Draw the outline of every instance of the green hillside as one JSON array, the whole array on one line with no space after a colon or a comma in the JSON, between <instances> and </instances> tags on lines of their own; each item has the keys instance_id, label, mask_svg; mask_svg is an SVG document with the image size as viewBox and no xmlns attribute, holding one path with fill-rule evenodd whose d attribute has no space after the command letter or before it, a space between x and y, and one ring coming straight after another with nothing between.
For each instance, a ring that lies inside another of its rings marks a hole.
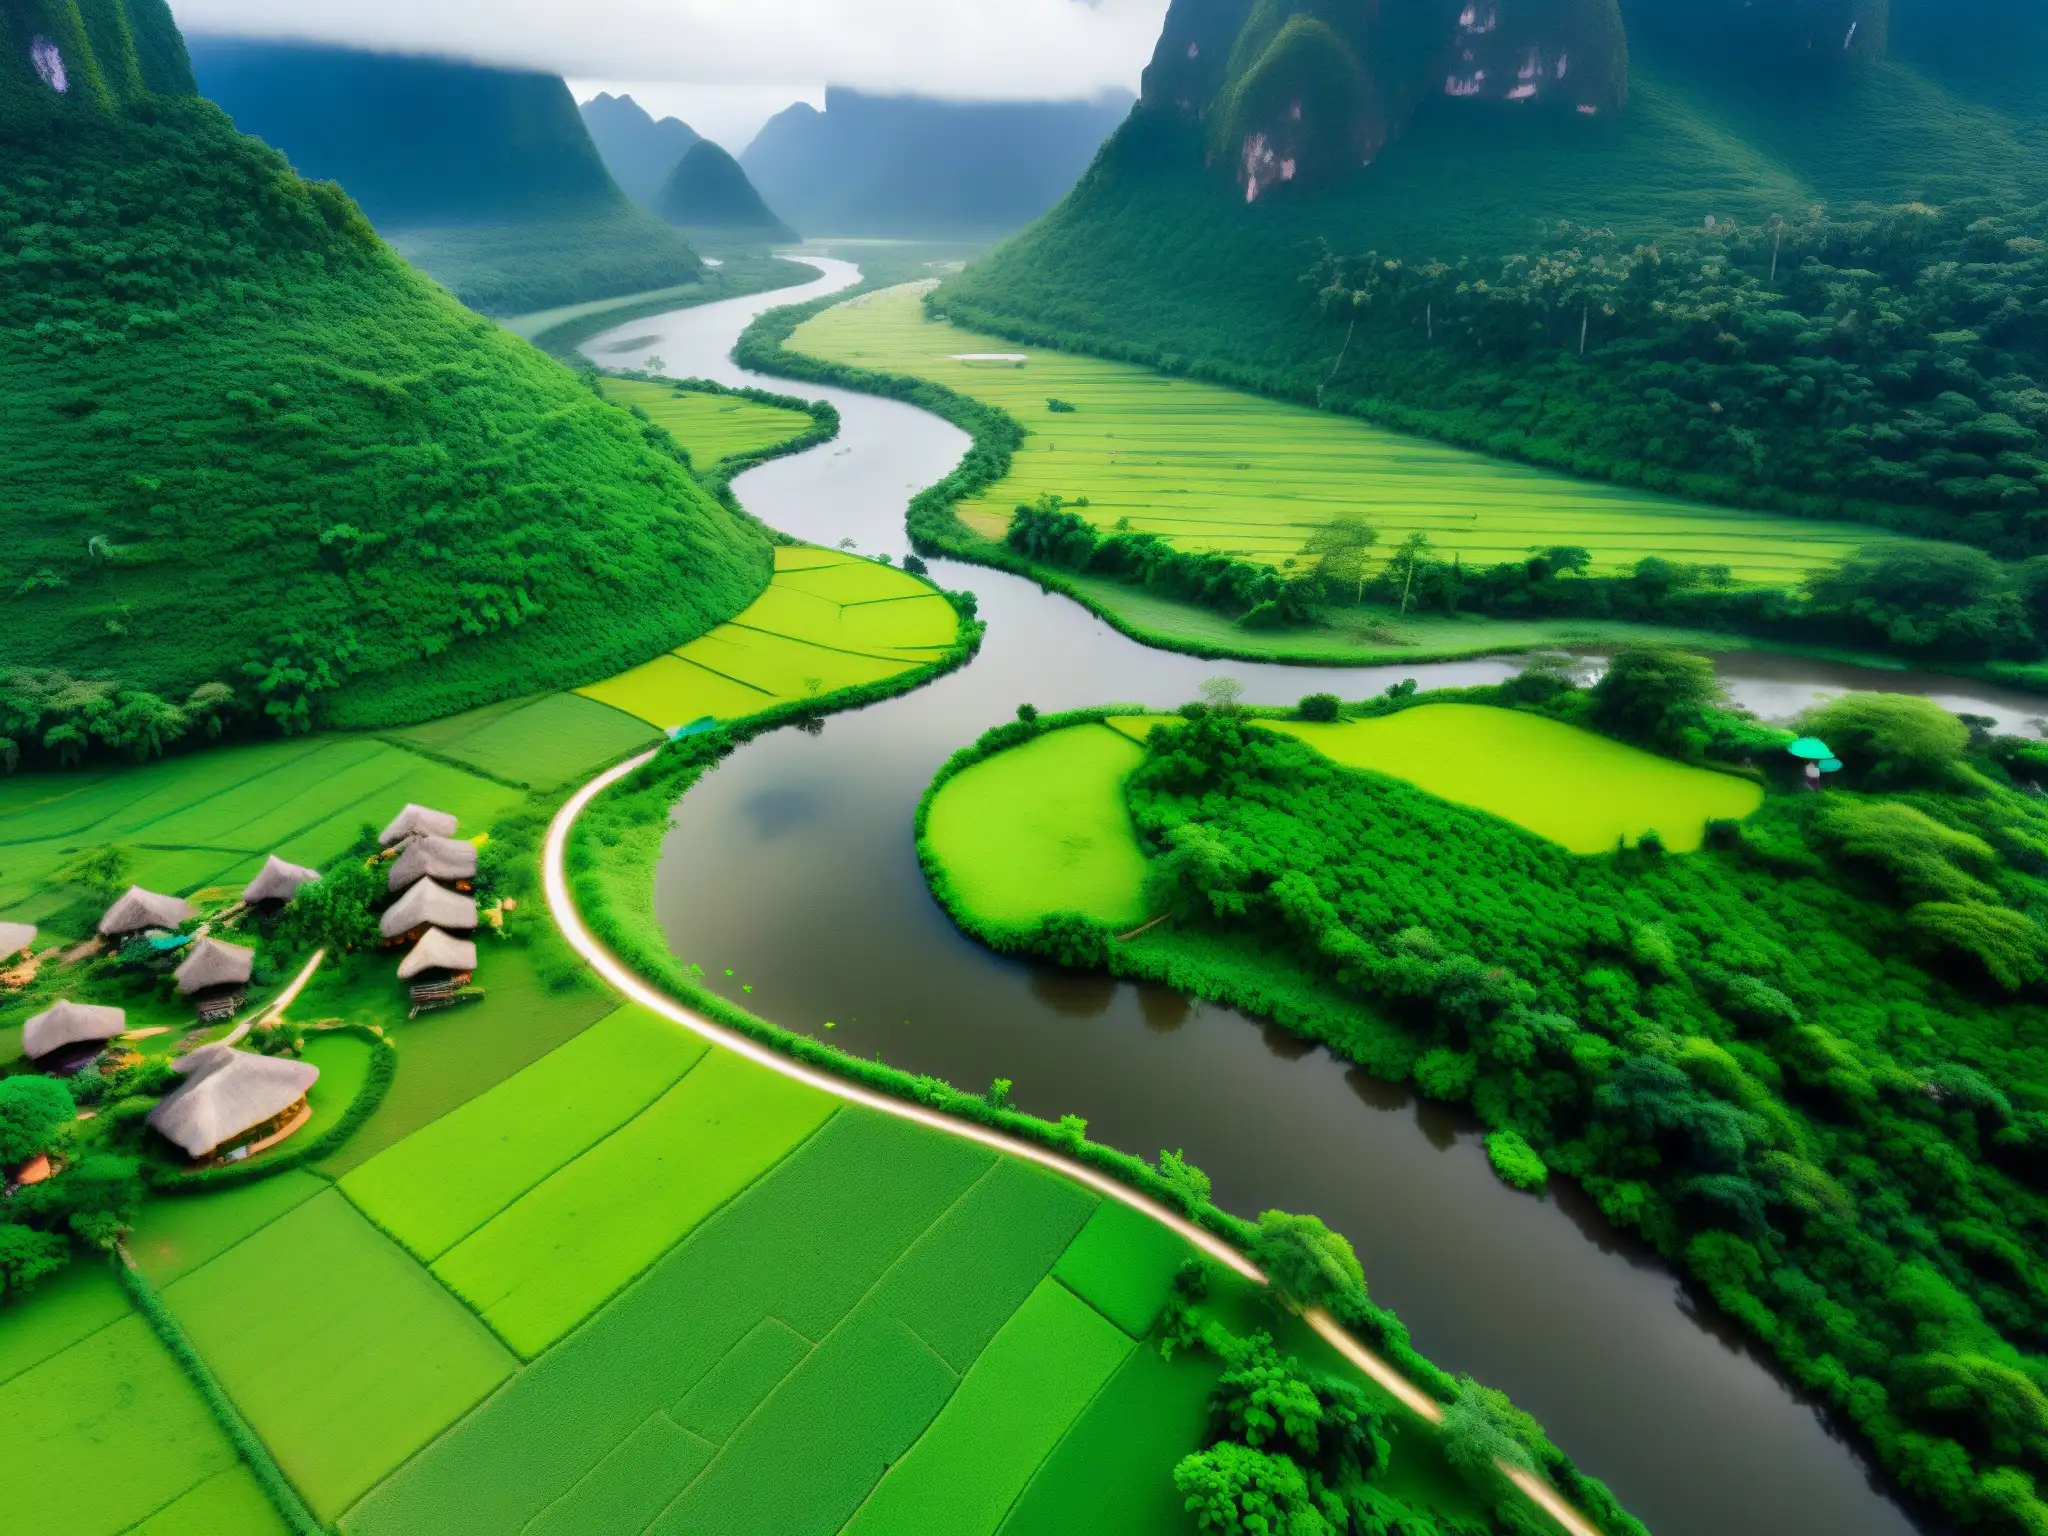
<instances>
[{"instance_id":1,"label":"green hillside","mask_svg":"<svg viewBox=\"0 0 2048 1536\"><path fill-rule=\"evenodd\" d=\"M2026 515L2041 502L2038 328L1999 322L2041 304L2048 166L2038 79L1998 65L1995 49L1952 47L1924 9L1902 6L1888 56L1861 42L1885 29L1854 22L1855 5L1755 6L1753 20L1695 29L1729 7L1632 5L1606 19L1628 34L1589 55L1565 34L1603 35L1592 6L1555 6L1521 57L1547 91L1517 102L1475 96L1427 42L1443 37L1434 0L1382 7L1378 31L1429 23L1408 56L1273 0L1176 0L1138 110L1059 210L940 291L938 307L965 325L1213 377L1561 468L1667 491L1822 515L1876 518L2022 555L2045 547ZM1809 58L1788 18L1841 10L1859 41L1840 58ZM1985 416L2015 421L2012 440L1986 451L1950 431ZM1632 272L1656 305L1633 317L1619 288ZM1866 205L1926 204L1938 214L1867 215ZM1500 5L1501 29L1546 7ZM1677 261L1629 263L1646 242ZM1584 99L1590 70L1611 101Z\"/></svg>"},{"instance_id":2,"label":"green hillside","mask_svg":"<svg viewBox=\"0 0 2048 1536\"><path fill-rule=\"evenodd\" d=\"M0 380L0 726L0 755L68 759L102 747L144 756L182 735L250 719L264 728L394 723L603 676L676 646L736 613L764 587L771 567L766 538L712 501L654 432L604 403L558 365L468 313L394 257L337 187L306 182L206 102L147 89L182 84L178 36L159 0L15 7L0 86Z\"/></svg>"},{"instance_id":3,"label":"green hillside","mask_svg":"<svg viewBox=\"0 0 2048 1536\"><path fill-rule=\"evenodd\" d=\"M701 266L685 238L632 203L611 177L564 81L553 75L326 46L201 36L190 49L199 89L232 116L238 128L281 150L303 176L339 182L393 245L474 309L504 315L673 286L695 278Z\"/></svg>"},{"instance_id":4,"label":"green hillside","mask_svg":"<svg viewBox=\"0 0 2048 1536\"><path fill-rule=\"evenodd\" d=\"M701 139L687 149L665 183L655 203L655 212L671 223L713 239L751 243L793 241L799 236L768 207L738 162L717 143Z\"/></svg>"}]
</instances>

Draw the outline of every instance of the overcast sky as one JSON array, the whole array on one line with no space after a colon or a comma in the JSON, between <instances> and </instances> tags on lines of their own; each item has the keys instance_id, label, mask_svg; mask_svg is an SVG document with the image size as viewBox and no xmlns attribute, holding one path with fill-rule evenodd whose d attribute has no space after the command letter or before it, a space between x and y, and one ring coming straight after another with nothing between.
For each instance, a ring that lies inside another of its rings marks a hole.
<instances>
[{"instance_id":1,"label":"overcast sky","mask_svg":"<svg viewBox=\"0 0 2048 1536\"><path fill-rule=\"evenodd\" d=\"M1159 32L1167 0L170 0L177 19L186 30L331 42L396 51L428 52L557 72L573 80L581 99L599 88L626 89L659 113L675 113L736 151L767 116L798 98L819 102L826 83L965 99L1075 98L1135 86Z\"/></svg>"}]
</instances>

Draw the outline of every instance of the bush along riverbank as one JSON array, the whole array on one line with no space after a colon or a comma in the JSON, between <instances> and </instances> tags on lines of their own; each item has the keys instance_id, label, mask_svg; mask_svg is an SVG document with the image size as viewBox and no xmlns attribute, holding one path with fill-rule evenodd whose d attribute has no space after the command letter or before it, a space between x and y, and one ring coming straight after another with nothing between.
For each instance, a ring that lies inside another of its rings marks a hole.
<instances>
[{"instance_id":1,"label":"bush along riverbank","mask_svg":"<svg viewBox=\"0 0 2048 1536\"><path fill-rule=\"evenodd\" d=\"M926 409L968 432L973 446L954 473L913 499L906 517L912 544L921 554L947 556L1008 571L1069 597L1139 643L1211 659L1248 659L1320 666L1356 664L1361 658L1318 648L1289 649L1284 636L1334 624L1458 616L1571 624L1623 622L1714 632L1809 652L1873 652L2048 691L2048 556L2009 566L1967 546L1878 542L1794 589L1736 585L1725 568L1647 557L1622 574L1593 575L1588 551L1567 544L1535 551L1527 559L1469 568L1419 534L1385 549L1370 522L1344 519L1314 533L1294 566L1285 569L1211 552L1184 552L1154 533L1098 528L1081 514L1087 504L1050 496L1017 507L1005 538L989 539L958 519L957 505L1006 479L1028 429L1012 415L941 384L805 355L786 345L803 322L846 299L844 294L764 313L743 333L734 358L756 371L878 395ZM1141 623L1089 589L1104 581L1215 613L1250 633L1243 645ZM1488 650L1482 641L1443 651L1403 646L1398 659L1420 663ZM1528 649L1531 642L1507 640L1492 650Z\"/></svg>"},{"instance_id":2,"label":"bush along riverbank","mask_svg":"<svg viewBox=\"0 0 2048 1536\"><path fill-rule=\"evenodd\" d=\"M1002 726L946 764L919 814L920 852L936 895L965 931L1000 950L1183 990L1278 1022L1378 1075L1472 1110L1490 1131L1495 1168L1526 1188L1553 1172L1581 1183L1611 1221L1640 1235L1771 1350L1787 1372L1856 1429L1905 1492L1965 1528L2013 1534L2048 1531L2038 1480L2048 1476L2048 1278L2039 1259L2048 1229L2048 932L2048 811L2026 787L2041 774L2039 743L1985 736L1920 698L1850 694L1804 721L1846 759L1848 787L1801 794L1782 737L1714 708L1710 670L1699 659L1647 651L1589 691L1547 667L1497 688L1383 699L1346 716L1451 700L1532 708L1680 758L1784 763L1762 808L1746 820L1711 823L1705 850L1679 858L1652 837L1604 856L1576 856L1517 827L1379 775L1345 769L1233 706L1194 705L1153 735L1124 789L1155 924L1123 937L1088 917L1050 912L1034 922L989 923L966 906L924 835L933 796L960 772L1043 733L1122 711L1089 711Z\"/></svg>"},{"instance_id":3,"label":"bush along riverbank","mask_svg":"<svg viewBox=\"0 0 2048 1536\"><path fill-rule=\"evenodd\" d=\"M702 971L677 959L655 915L654 882L674 805L697 781L747 743L773 730L817 721L823 710L855 708L909 691L966 662L980 643L980 626L968 624L954 653L922 672L769 712L666 745L647 763L594 799L571 832L566 858L575 905L593 934L639 976L700 1014L801 1062L878 1092L1043 1145L1087 1165L1168 1206L1245 1252L1299 1305L1320 1306L1432 1398L1450 1407L1482 1401L1490 1405L1486 1420L1507 1437L1487 1441L1540 1473L1610 1536L1648 1536L1599 1481L1586 1475L1525 1416L1506 1409L1505 1400L1445 1373L1414 1349L1400 1320L1373 1303L1347 1244L1310 1218L1270 1213L1255 1224L1213 1204L1207 1178L1172 1151L1163 1152L1156 1164L1088 1139L1085 1120L1071 1114L1053 1122L1016 1109L1002 1080L980 1094L839 1050L809 1035L776 1026L702 985ZM1533 1531L1550 1528L1498 1482L1490 1460L1473 1475L1487 1497L1500 1499L1500 1518L1509 1531ZM1267 1444L1268 1470L1309 1499L1307 1476L1287 1461L1285 1447ZM1208 1456L1230 1462L1234 1454L1221 1442Z\"/></svg>"}]
</instances>

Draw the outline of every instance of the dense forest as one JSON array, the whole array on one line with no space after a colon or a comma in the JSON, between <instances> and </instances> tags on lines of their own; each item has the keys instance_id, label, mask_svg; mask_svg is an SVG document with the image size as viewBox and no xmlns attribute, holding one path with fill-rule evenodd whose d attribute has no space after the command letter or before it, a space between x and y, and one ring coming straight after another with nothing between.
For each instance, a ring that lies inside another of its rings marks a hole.
<instances>
[{"instance_id":1,"label":"dense forest","mask_svg":"<svg viewBox=\"0 0 2048 1536\"><path fill-rule=\"evenodd\" d=\"M1277 993L1294 1000L1282 1021L1382 1075L1471 1107L1491 1130L1496 1166L1525 1186L1562 1172L1689 1273L1869 1442L1907 1490L1970 1530L2048 1531L2048 1278L2048 1043L2039 1027L2048 981L2048 815L2032 786L2048 772L2040 743L1994 737L1914 697L1848 695L1804 721L1849 762L1847 787L1799 794L1781 733L1717 707L1711 667L1685 652L1626 650L1593 689L1544 664L1499 689L1386 697L1343 713L1371 715L1447 697L1532 709L1690 760L1787 765L1764 809L1743 823L1713 823L1701 854L1670 856L1653 836L1605 857L1577 857L1516 827L1382 776L1344 769L1231 705L1189 705L1178 723L1155 729L1126 796L1150 865L1148 900L1175 924L1126 946L1086 919L1061 915L1016 942L1063 963L1143 975L1253 1009ZM1303 713L1326 718L1335 699L1313 698Z\"/></svg>"},{"instance_id":2,"label":"dense forest","mask_svg":"<svg viewBox=\"0 0 2048 1536\"><path fill-rule=\"evenodd\" d=\"M279 149L307 178L337 181L404 253L473 308L502 315L673 286L696 277L701 264L685 238L635 205L612 179L564 81L554 76L439 59L395 56L327 46L202 36L191 47L200 92L227 110L239 129Z\"/></svg>"},{"instance_id":3,"label":"dense forest","mask_svg":"<svg viewBox=\"0 0 2048 1536\"><path fill-rule=\"evenodd\" d=\"M1415 0L1339 26L1305 3L1180 0L1172 9L1139 106L1059 210L940 290L937 306L961 324L1239 385L1555 467L1722 500L1931 528L2005 554L2032 553L2023 513L2033 488L2028 395L2039 376L2040 253L2048 178L2048 26L2033 7L1843 0L1819 4L1502 4L1486 42L1534 27L1520 67L1504 72L1469 50L1487 82L1468 92L1456 44L1450 76L1418 66L1467 12ZM1626 70L1601 102L1582 96L1593 60ZM1573 27L1608 40L1564 48ZM1817 48L1822 31L1851 47Z\"/></svg>"},{"instance_id":4,"label":"dense forest","mask_svg":"<svg viewBox=\"0 0 2048 1536\"><path fill-rule=\"evenodd\" d=\"M145 758L181 737L236 726L297 731L318 723L395 723L603 675L663 651L739 611L765 585L771 564L765 535L711 499L668 446L553 362L460 308L394 257L339 188L302 179L208 103L143 87L136 50L107 54L119 0L84 7L95 34L56 32L40 65L24 40L0 73L0 147L10 168L0 194L0 488L0 763L71 759L105 749ZM160 4L165 59L178 38ZM96 83L135 81L120 98Z\"/></svg>"}]
</instances>

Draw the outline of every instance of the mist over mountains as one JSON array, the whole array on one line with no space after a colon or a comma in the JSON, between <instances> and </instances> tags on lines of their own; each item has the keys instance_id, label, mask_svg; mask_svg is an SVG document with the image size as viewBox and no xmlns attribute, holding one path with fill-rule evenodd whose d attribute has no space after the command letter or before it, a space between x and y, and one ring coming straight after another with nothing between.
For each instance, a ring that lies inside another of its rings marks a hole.
<instances>
[{"instance_id":1,"label":"mist over mountains","mask_svg":"<svg viewBox=\"0 0 2048 1536\"><path fill-rule=\"evenodd\" d=\"M580 113L597 149L620 188L639 205L652 211L671 175L700 136L689 125L672 116L657 120L629 95L601 94L580 106Z\"/></svg>"},{"instance_id":2,"label":"mist over mountains","mask_svg":"<svg viewBox=\"0 0 2048 1536\"><path fill-rule=\"evenodd\" d=\"M740 156L740 162L769 205L808 234L857 236L986 235L1014 231L1046 212L1066 193L1131 107L1127 94L1089 102L960 103L832 88L823 111L799 102L771 120Z\"/></svg>"}]
</instances>

